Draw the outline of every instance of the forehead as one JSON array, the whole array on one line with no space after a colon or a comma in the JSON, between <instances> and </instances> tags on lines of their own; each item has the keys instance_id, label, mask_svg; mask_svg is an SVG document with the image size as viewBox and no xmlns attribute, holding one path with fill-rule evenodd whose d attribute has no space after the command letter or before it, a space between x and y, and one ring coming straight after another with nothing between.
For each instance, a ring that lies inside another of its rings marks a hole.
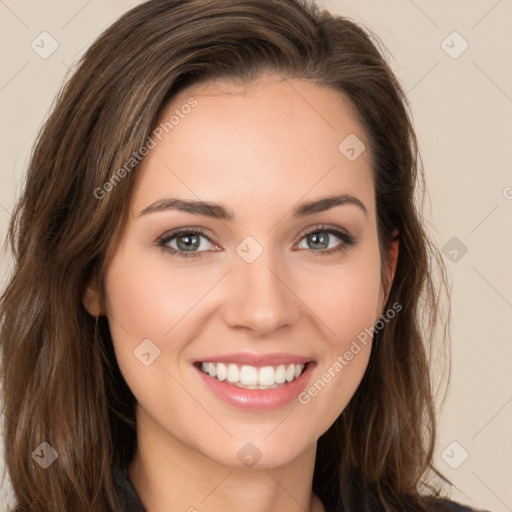
<instances>
[{"instance_id":1,"label":"forehead","mask_svg":"<svg viewBox=\"0 0 512 512\"><path fill-rule=\"evenodd\" d=\"M373 207L373 180L368 152L364 151L355 159L346 158L346 140L360 152L363 144L368 148L368 142L348 101L340 92L320 86L309 80L287 79L274 75L266 75L255 82L242 87L224 82L201 84L181 91L161 112L155 128L160 128L160 139L154 138L156 145L141 163L133 198L134 208L138 210L165 194L228 204L238 200L240 208L261 208L277 202L291 203L329 193L350 193L365 197L370 211Z\"/></svg>"}]
</instances>

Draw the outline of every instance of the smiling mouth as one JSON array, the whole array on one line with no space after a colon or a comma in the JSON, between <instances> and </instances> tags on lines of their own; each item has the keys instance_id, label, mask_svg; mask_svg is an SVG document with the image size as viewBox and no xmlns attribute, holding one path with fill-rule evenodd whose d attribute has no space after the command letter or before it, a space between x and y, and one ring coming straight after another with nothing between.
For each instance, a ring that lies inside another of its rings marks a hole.
<instances>
[{"instance_id":1,"label":"smiling mouth","mask_svg":"<svg viewBox=\"0 0 512 512\"><path fill-rule=\"evenodd\" d=\"M198 362L194 365L204 373L215 379L244 389L261 390L276 389L294 381L302 375L309 363L301 364L282 364L274 366L269 366L257 367L249 365L239 365L231 363Z\"/></svg>"}]
</instances>

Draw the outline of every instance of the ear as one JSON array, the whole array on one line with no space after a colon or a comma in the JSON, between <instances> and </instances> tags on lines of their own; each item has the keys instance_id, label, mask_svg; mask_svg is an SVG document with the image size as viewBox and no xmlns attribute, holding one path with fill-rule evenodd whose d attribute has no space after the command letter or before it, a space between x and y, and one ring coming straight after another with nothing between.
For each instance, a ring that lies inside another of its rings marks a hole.
<instances>
[{"instance_id":1,"label":"ear","mask_svg":"<svg viewBox=\"0 0 512 512\"><path fill-rule=\"evenodd\" d=\"M82 296L82 302L85 308L90 315L96 318L102 315L100 300L100 295L98 286L97 281L97 277L95 273L91 278L87 287L84 292Z\"/></svg>"},{"instance_id":2,"label":"ear","mask_svg":"<svg viewBox=\"0 0 512 512\"><path fill-rule=\"evenodd\" d=\"M398 259L399 249L399 231L395 228L391 234L391 241L388 247L388 251L389 263L386 275L386 279L387 287L388 292L384 299L383 304L383 308L386 303L389 297L389 293L391 289L395 274Z\"/></svg>"}]
</instances>

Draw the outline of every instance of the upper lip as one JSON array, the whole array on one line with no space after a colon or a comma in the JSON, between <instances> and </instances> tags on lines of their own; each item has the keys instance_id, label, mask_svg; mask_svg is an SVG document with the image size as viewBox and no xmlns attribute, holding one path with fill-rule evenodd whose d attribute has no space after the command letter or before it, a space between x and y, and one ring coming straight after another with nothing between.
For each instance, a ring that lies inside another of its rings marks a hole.
<instances>
[{"instance_id":1,"label":"upper lip","mask_svg":"<svg viewBox=\"0 0 512 512\"><path fill-rule=\"evenodd\" d=\"M240 365L246 365L258 367L265 366L277 366L283 364L305 364L312 361L311 357L302 356L288 353L274 353L260 354L243 352L245 353L234 353L221 355L209 356L196 360L196 363L206 362L219 363L232 363Z\"/></svg>"}]
</instances>

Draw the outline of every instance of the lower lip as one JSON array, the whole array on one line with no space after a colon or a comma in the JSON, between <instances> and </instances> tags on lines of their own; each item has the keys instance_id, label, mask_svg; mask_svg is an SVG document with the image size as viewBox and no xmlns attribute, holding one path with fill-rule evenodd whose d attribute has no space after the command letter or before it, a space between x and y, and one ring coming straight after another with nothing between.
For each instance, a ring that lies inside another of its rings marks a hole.
<instances>
[{"instance_id":1,"label":"lower lip","mask_svg":"<svg viewBox=\"0 0 512 512\"><path fill-rule=\"evenodd\" d=\"M238 408L259 411L276 409L285 405L296 399L299 394L306 386L308 380L316 364L309 362L304 371L298 378L291 382L286 383L275 389L261 390L244 389L229 383L225 381L221 381L205 373L200 369L195 367L206 386L219 398L230 405Z\"/></svg>"}]
</instances>

